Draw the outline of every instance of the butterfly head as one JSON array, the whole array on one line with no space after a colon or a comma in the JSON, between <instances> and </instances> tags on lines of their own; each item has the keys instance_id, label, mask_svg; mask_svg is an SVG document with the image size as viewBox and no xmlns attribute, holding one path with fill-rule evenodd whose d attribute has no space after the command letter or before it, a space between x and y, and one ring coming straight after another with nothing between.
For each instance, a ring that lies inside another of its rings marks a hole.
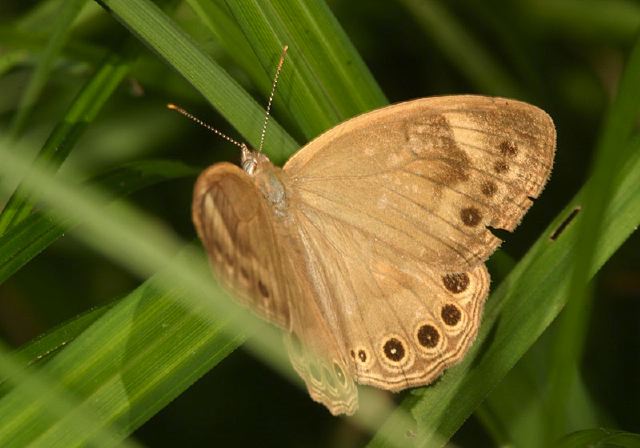
<instances>
[{"instance_id":1,"label":"butterfly head","mask_svg":"<svg viewBox=\"0 0 640 448\"><path fill-rule=\"evenodd\" d=\"M256 174L256 170L260 171L259 167L267 164L270 166L272 165L268 157L261 152L252 150L247 147L243 142L241 145L241 165L244 171L251 176L253 176Z\"/></svg>"}]
</instances>

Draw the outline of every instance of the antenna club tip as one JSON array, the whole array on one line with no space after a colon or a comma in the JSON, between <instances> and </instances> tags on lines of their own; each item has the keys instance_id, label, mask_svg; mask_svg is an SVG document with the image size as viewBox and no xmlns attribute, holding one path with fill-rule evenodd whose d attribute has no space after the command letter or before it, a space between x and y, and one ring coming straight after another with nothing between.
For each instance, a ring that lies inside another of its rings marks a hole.
<instances>
[{"instance_id":1,"label":"antenna club tip","mask_svg":"<svg viewBox=\"0 0 640 448\"><path fill-rule=\"evenodd\" d=\"M287 46L289 45L284 45L283 49L283 53L286 53L287 52L289 47Z\"/></svg>"},{"instance_id":2,"label":"antenna club tip","mask_svg":"<svg viewBox=\"0 0 640 448\"><path fill-rule=\"evenodd\" d=\"M178 108L175 104L171 103L167 103L166 106L168 109L173 110L177 110Z\"/></svg>"}]
</instances>

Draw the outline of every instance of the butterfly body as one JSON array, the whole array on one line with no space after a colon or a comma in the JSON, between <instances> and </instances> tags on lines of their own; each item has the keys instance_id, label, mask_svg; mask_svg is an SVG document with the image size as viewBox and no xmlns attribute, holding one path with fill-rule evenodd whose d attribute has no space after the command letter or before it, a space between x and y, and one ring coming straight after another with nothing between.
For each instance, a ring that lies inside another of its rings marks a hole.
<instances>
[{"instance_id":1,"label":"butterfly body","mask_svg":"<svg viewBox=\"0 0 640 448\"><path fill-rule=\"evenodd\" d=\"M518 101L476 96L459 96L421 99L382 108L347 121L326 132L299 151L281 168L274 166L263 154L243 149L242 169L226 162L214 165L201 174L194 191L193 219L217 277L237 294L239 300L259 315L283 328L292 364L304 380L312 397L326 405L333 414L354 413L357 407L356 382L395 391L432 382L444 369L461 359L476 335L489 287L489 275L483 263L501 242L487 227L513 230L542 188L550 172L555 146L555 129L551 120L542 110Z\"/></svg>"}]
</instances>

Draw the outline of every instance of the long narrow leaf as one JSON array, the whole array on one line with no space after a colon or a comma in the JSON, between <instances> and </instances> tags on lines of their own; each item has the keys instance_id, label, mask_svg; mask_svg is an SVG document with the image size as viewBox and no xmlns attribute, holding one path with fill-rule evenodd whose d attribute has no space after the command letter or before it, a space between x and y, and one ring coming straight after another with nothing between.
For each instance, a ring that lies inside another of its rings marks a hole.
<instances>
[{"instance_id":1,"label":"long narrow leaf","mask_svg":"<svg viewBox=\"0 0 640 448\"><path fill-rule=\"evenodd\" d=\"M62 120L53 131L39 152L36 161L38 163L45 163L56 170L63 162L87 126L96 116L128 72L128 65L118 57L111 55L89 81L78 95L71 107ZM18 187L0 214L0 235L27 217L33 208L33 199L27 195Z\"/></svg>"},{"instance_id":2,"label":"long narrow leaf","mask_svg":"<svg viewBox=\"0 0 640 448\"><path fill-rule=\"evenodd\" d=\"M567 306L561 317L552 364L552 373L550 381L549 400L547 411L550 415L547 438L547 444L566 432L567 410L567 397L572 387L580 363L591 307L590 293L587 285L598 245L604 231L603 225L615 179L611 174L619 171L629 156L624 149L630 146L636 152L639 144L629 145L628 141L636 125L640 110L640 39L638 39L631 53L615 100L612 106L594 157L593 165L592 184L585 194L579 226L579 239L584 243L576 246Z\"/></svg>"},{"instance_id":3,"label":"long narrow leaf","mask_svg":"<svg viewBox=\"0 0 640 448\"><path fill-rule=\"evenodd\" d=\"M65 233L77 225L78 221L71 219L59 220L41 213L32 215L0 237L0 284L34 257L58 239ZM198 170L177 162L163 161L159 160L134 162L108 172L93 180L90 184L108 190L116 198L130 194L138 190L163 181L189 176L195 176Z\"/></svg>"},{"instance_id":4,"label":"long narrow leaf","mask_svg":"<svg viewBox=\"0 0 640 448\"><path fill-rule=\"evenodd\" d=\"M148 0L105 0L101 2L122 22L177 70L226 118L256 148L260 140L260 125L264 118L264 108L249 96L224 70L202 51L192 38L183 31L153 3ZM272 120L265 144L265 150L276 160L282 160L299 146L276 122Z\"/></svg>"},{"instance_id":5,"label":"long narrow leaf","mask_svg":"<svg viewBox=\"0 0 640 448\"><path fill-rule=\"evenodd\" d=\"M16 136L20 133L44 86L55 61L59 55L72 29L71 25L79 13L87 0L68 0L63 3L58 11L59 16L56 22L55 28L44 52L41 54L39 62L33 75L22 97L18 110L11 127L11 135Z\"/></svg>"},{"instance_id":6,"label":"long narrow leaf","mask_svg":"<svg viewBox=\"0 0 640 448\"><path fill-rule=\"evenodd\" d=\"M289 53L281 78L279 98L286 101L286 112L293 116L307 138L315 136L347 118L386 104L386 99L346 35L325 3L319 0L306 1L302 0L289 1L279 0L268 2L253 0L241 2L224 1L257 56L256 64L260 64L267 80L271 79L279 51L284 45L289 45Z\"/></svg>"}]
</instances>

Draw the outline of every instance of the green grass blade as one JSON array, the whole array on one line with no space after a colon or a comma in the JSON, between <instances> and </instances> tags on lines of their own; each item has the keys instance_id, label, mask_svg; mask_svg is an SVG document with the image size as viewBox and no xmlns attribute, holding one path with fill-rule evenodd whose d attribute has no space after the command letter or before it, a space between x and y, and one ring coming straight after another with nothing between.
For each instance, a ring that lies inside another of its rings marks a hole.
<instances>
[{"instance_id":1,"label":"green grass blade","mask_svg":"<svg viewBox=\"0 0 640 448\"><path fill-rule=\"evenodd\" d=\"M255 0L239 2L217 0L218 5L226 5L255 53L256 59L254 63L262 67L263 79L269 86L265 92L267 94L280 51L285 44L290 48L280 79L279 94L275 98L287 103L283 110L299 126L308 140L347 118L386 104L386 99L347 36L325 3L319 0L305 1L301 0L289 1L278 0L269 2Z\"/></svg>"},{"instance_id":2,"label":"green grass blade","mask_svg":"<svg viewBox=\"0 0 640 448\"><path fill-rule=\"evenodd\" d=\"M52 359L69 344L114 305L114 303L108 303L85 312L59 325L47 333L40 335L35 339L14 352L14 362L23 368L43 365ZM13 385L8 382L4 377L0 381L0 400L12 389Z\"/></svg>"},{"instance_id":3,"label":"green grass blade","mask_svg":"<svg viewBox=\"0 0 640 448\"><path fill-rule=\"evenodd\" d=\"M547 331L498 385L476 411L475 415L489 431L498 446L515 446L521 448L535 448L546 445L546 428L549 424L549 417L544 399L548 390L548 368L551 348L554 344L553 331ZM595 427L602 424L613 425L612 420L602 413L593 401L586 385L581 381L576 381L567 397L570 409L574 410L572 417L572 426L584 428Z\"/></svg>"},{"instance_id":4,"label":"green grass blade","mask_svg":"<svg viewBox=\"0 0 640 448\"><path fill-rule=\"evenodd\" d=\"M8 278L33 258L62 236L66 232L76 226L79 222L69 219L60 221L43 214L34 214L12 228L0 238L0 284ZM198 169L187 166L179 162L157 160L133 162L112 170L92 180L89 185L110 191L114 198L118 198L163 181L197 175Z\"/></svg>"},{"instance_id":5,"label":"green grass blade","mask_svg":"<svg viewBox=\"0 0 640 448\"><path fill-rule=\"evenodd\" d=\"M580 214L556 241L550 241L549 236L584 198L584 188L557 218L491 296L487 304L478 338L464 360L460 364L448 370L436 386L415 390L401 407L412 414L418 422L418 441L420 446L431 446L448 440L451 436L479 405L487 395L505 376L554 319L566 302L570 279L567 275L573 265L575 248L578 244L575 222L580 221ZM590 277L608 259L640 223L640 162L640 142L635 142L625 152L629 160L615 177L609 207L603 223L603 237L598 243L595 261L590 272ZM393 421L386 424L371 442L370 446L384 446L390 432L402 433L403 429L395 427Z\"/></svg>"},{"instance_id":6,"label":"green grass blade","mask_svg":"<svg viewBox=\"0 0 640 448\"><path fill-rule=\"evenodd\" d=\"M231 337L224 335L230 319L212 317L209 310L204 314L186 308L177 297L178 292L164 292L156 286L156 281L150 280L108 310L43 368L48 378L55 378L77 397L81 397L82 403L65 418L47 415L48 402L39 398L24 399L25 384L12 391L0 401L0 445L22 446L35 442L41 446L60 447L84 445L93 440L94 434L89 430L78 433L77 416L89 410L99 415L93 425L111 425L118 428L121 439L133 431L242 343L244 337L239 335Z\"/></svg>"},{"instance_id":7,"label":"green grass blade","mask_svg":"<svg viewBox=\"0 0 640 448\"><path fill-rule=\"evenodd\" d=\"M618 92L604 127L593 161L593 171L588 189L585 194L579 226L579 239L584 242L575 249L572 277L566 308L562 314L556 338L547 412L550 416L547 437L548 443L566 432L567 410L567 398L577 374L582 354L591 308L591 296L588 286L588 280L592 272L592 265L600 239L603 235L603 222L609 206L610 193L614 186L615 177L610 174L619 171L628 157L624 150L636 125L640 110L640 39L638 39L633 49L621 80ZM637 151L638 143L632 145L633 150Z\"/></svg>"},{"instance_id":8,"label":"green grass blade","mask_svg":"<svg viewBox=\"0 0 640 448\"><path fill-rule=\"evenodd\" d=\"M80 12L86 1L87 0L67 0L60 6L55 22L55 26L44 51L41 55L38 63L30 81L26 88L19 105L18 110L11 125L10 134L15 137L20 134L43 89L51 70L72 30L72 24Z\"/></svg>"},{"instance_id":9,"label":"green grass blade","mask_svg":"<svg viewBox=\"0 0 640 448\"><path fill-rule=\"evenodd\" d=\"M216 41L225 49L228 54L249 76L254 84L258 86L263 95L269 95L272 79L268 79L268 73L265 73L263 67L259 64L253 48L232 16L224 1L192 0L186 1L197 16L212 34ZM270 71L274 70L275 66Z\"/></svg>"},{"instance_id":10,"label":"green grass blade","mask_svg":"<svg viewBox=\"0 0 640 448\"><path fill-rule=\"evenodd\" d=\"M558 443L553 445L556 448L584 448L582 447L607 448L611 447L620 448L640 448L640 434L601 428L594 428L575 432L562 438Z\"/></svg>"},{"instance_id":11,"label":"green grass blade","mask_svg":"<svg viewBox=\"0 0 640 448\"><path fill-rule=\"evenodd\" d=\"M47 407L43 409L47 417L68 415L78 408L78 403L76 399L62 391L56 383L41 373L35 375L21 367L22 361L13 359L4 343L0 343L0 375L10 382L19 386L20 395L11 395L0 400L0 407L6 403L8 398L17 398L17 405L11 406L14 410L22 404L47 399ZM87 433L92 435L93 442L98 446L113 446L122 439L112 428L95 425L100 419L89 409L85 409L82 414L74 415L75 420L69 434L79 437ZM3 416L0 428L0 440L5 447L39 446L43 445L25 441L31 433L29 429L15 429L21 425L20 415L10 414L7 419ZM124 446L136 446L127 441ZM0 414L4 414L1 410Z\"/></svg>"},{"instance_id":12,"label":"green grass blade","mask_svg":"<svg viewBox=\"0 0 640 448\"><path fill-rule=\"evenodd\" d=\"M24 52L31 58L46 45L49 41L50 36L40 29L36 29L27 31L11 26L0 24L0 41L5 47ZM97 65L107 56L109 52L106 48L83 41L68 38L60 51L59 56L63 56L72 60L86 62Z\"/></svg>"},{"instance_id":13,"label":"green grass blade","mask_svg":"<svg viewBox=\"0 0 640 448\"><path fill-rule=\"evenodd\" d=\"M115 55L108 59L83 88L62 120L55 128L39 152L35 163L46 163L55 170L62 164L88 125L96 116L127 74L129 69L128 65ZM22 191L20 185L9 200L0 214L0 235L4 234L7 230L27 217L33 208L33 199Z\"/></svg>"},{"instance_id":14,"label":"green grass blade","mask_svg":"<svg viewBox=\"0 0 640 448\"><path fill-rule=\"evenodd\" d=\"M523 93L515 81L494 59L490 51L481 46L478 39L476 39L467 32L462 24L457 21L440 1L434 0L397 0L408 9L427 34L431 36L435 44L441 48L443 55L466 76L468 80L482 92L487 94L511 97L522 97Z\"/></svg>"},{"instance_id":15,"label":"green grass blade","mask_svg":"<svg viewBox=\"0 0 640 448\"><path fill-rule=\"evenodd\" d=\"M27 61L29 57L29 53L23 49L16 49L14 50L5 52L4 54L0 55L0 77L14 68L14 67Z\"/></svg>"},{"instance_id":16,"label":"green grass blade","mask_svg":"<svg viewBox=\"0 0 640 448\"><path fill-rule=\"evenodd\" d=\"M555 33L562 33L572 38L589 39L595 39L600 45L604 41L627 44L634 40L640 26L640 6L637 2L624 0L609 0L605 2L598 0L527 0L522 2L522 6L531 21L539 23L540 27L555 30Z\"/></svg>"},{"instance_id":17,"label":"green grass blade","mask_svg":"<svg viewBox=\"0 0 640 448\"><path fill-rule=\"evenodd\" d=\"M16 350L15 354L17 358L25 360L27 367L38 366L45 364L52 359L67 346L73 342L76 338L114 306L117 302L112 302L91 309L69 320L62 323L48 332L41 335L34 340Z\"/></svg>"},{"instance_id":18,"label":"green grass blade","mask_svg":"<svg viewBox=\"0 0 640 448\"><path fill-rule=\"evenodd\" d=\"M264 116L264 107L260 105L229 76L224 70L202 51L192 38L183 31L150 0L105 0L101 3L135 34L177 70L228 120L249 143L255 146L259 143L261 126ZM274 121L271 121L264 149L276 160L282 160L297 149L299 145Z\"/></svg>"}]
</instances>

